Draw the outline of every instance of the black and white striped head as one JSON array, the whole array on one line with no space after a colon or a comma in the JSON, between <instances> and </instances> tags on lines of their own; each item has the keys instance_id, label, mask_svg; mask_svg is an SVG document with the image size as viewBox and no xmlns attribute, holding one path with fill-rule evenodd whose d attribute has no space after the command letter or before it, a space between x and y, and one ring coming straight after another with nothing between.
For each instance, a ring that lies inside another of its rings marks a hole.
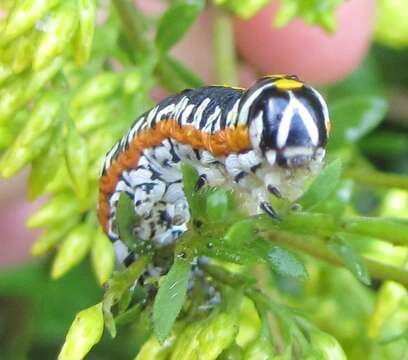
<instances>
[{"instance_id":1,"label":"black and white striped head","mask_svg":"<svg viewBox=\"0 0 408 360\"><path fill-rule=\"evenodd\" d=\"M313 160L320 160L324 157L325 147L330 129L330 124L327 106L323 98L316 90L300 81L296 76L277 75L263 78L247 90L240 104L239 113L239 121L247 123L249 127L250 139L253 147L260 150L264 154L271 165L276 164L281 167L288 168L298 168L306 166Z\"/></svg>"}]
</instances>

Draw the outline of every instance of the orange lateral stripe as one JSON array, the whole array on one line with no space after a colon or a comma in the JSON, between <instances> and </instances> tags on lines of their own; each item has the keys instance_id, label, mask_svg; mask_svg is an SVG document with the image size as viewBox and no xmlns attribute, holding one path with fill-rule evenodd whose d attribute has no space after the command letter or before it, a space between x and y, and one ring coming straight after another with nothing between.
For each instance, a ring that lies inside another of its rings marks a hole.
<instances>
[{"instance_id":1,"label":"orange lateral stripe","mask_svg":"<svg viewBox=\"0 0 408 360\"><path fill-rule=\"evenodd\" d=\"M182 144L189 144L195 149L204 149L216 156L228 155L229 153L247 150L251 148L248 129L244 126L239 126L235 128L227 128L212 134L206 133L199 130L190 125L180 126L176 120L171 119L161 121L153 128L144 130L134 137L127 150L119 154L118 158L112 161L111 165L107 170L106 174L101 177L100 182L100 188L98 216L105 232L108 233L108 226L109 206L108 199L111 193L113 193L123 171L137 166L141 154L144 149L158 146L164 140L168 138L173 139Z\"/></svg>"}]
</instances>

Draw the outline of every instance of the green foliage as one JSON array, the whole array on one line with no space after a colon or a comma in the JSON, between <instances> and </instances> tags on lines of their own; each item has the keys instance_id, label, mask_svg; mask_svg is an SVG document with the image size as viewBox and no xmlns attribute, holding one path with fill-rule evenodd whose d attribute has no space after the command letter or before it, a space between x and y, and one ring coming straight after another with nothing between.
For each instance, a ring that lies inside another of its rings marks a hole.
<instances>
[{"instance_id":1,"label":"green foliage","mask_svg":"<svg viewBox=\"0 0 408 360\"><path fill-rule=\"evenodd\" d=\"M378 2L378 17L375 36L377 41L387 46L398 49L406 48L408 44L408 23L407 18L403 15L406 11L408 4L406 0L398 1L382 0Z\"/></svg>"},{"instance_id":2,"label":"green foliage","mask_svg":"<svg viewBox=\"0 0 408 360\"><path fill-rule=\"evenodd\" d=\"M296 16L301 16L308 24L317 24L329 32L335 31L337 23L334 10L343 2L340 0L315 0L311 1L307 0L282 0L282 6L275 20L275 24L278 26L284 26Z\"/></svg>"},{"instance_id":3,"label":"green foliage","mask_svg":"<svg viewBox=\"0 0 408 360\"><path fill-rule=\"evenodd\" d=\"M307 279L308 276L307 271L303 263L295 256L291 253L285 249L279 246L273 246L267 254L267 260L272 270L281 275L288 276L300 279Z\"/></svg>"},{"instance_id":4,"label":"green foliage","mask_svg":"<svg viewBox=\"0 0 408 360\"><path fill-rule=\"evenodd\" d=\"M332 133L328 148L331 150L337 149L348 144L354 143L378 126L382 120L387 110L387 103L384 98L374 97L360 97L356 98L345 98L331 104L331 115L332 121L335 125Z\"/></svg>"},{"instance_id":5,"label":"green foliage","mask_svg":"<svg viewBox=\"0 0 408 360\"><path fill-rule=\"evenodd\" d=\"M317 206L328 198L338 185L341 174L341 161L337 159L327 166L323 170L317 177L299 201L300 205L306 210L309 210Z\"/></svg>"},{"instance_id":6,"label":"green foliage","mask_svg":"<svg viewBox=\"0 0 408 360\"><path fill-rule=\"evenodd\" d=\"M232 11L236 14L243 18L250 18L253 16L266 5L271 1L269 0L251 0L247 1L227 0L213 0L214 4L223 6Z\"/></svg>"},{"instance_id":7,"label":"green foliage","mask_svg":"<svg viewBox=\"0 0 408 360\"><path fill-rule=\"evenodd\" d=\"M121 299L130 289L139 278L141 276L148 259L145 257L141 257L124 271L120 272L115 272L107 285L107 289L104 295L103 302L102 301L105 324L112 337L116 337L116 327L113 319L112 308L119 303Z\"/></svg>"},{"instance_id":8,"label":"green foliage","mask_svg":"<svg viewBox=\"0 0 408 360\"><path fill-rule=\"evenodd\" d=\"M78 313L68 332L67 336L58 358L60 360L67 360L82 359L95 344L99 342L102 335L104 326L102 310L102 304L100 303Z\"/></svg>"},{"instance_id":9,"label":"green foliage","mask_svg":"<svg viewBox=\"0 0 408 360\"><path fill-rule=\"evenodd\" d=\"M185 301L191 265L189 262L181 258L177 258L168 273L163 279L153 305L153 318L154 332L156 335L159 342L163 343L169 335L176 319Z\"/></svg>"},{"instance_id":10,"label":"green foliage","mask_svg":"<svg viewBox=\"0 0 408 360\"><path fill-rule=\"evenodd\" d=\"M330 241L329 245L339 257L346 267L365 285L370 285L371 281L369 273L361 257L349 244L347 234L337 233L334 238Z\"/></svg>"},{"instance_id":11,"label":"green foliage","mask_svg":"<svg viewBox=\"0 0 408 360\"><path fill-rule=\"evenodd\" d=\"M342 2L342 0L316 0L312 1L306 0L284 0L279 5L278 11L274 19L270 20L275 26L282 27L286 25L297 17L302 17L306 23L321 26L326 32L333 32L336 30L337 22L335 14L335 11ZM249 19L264 7L269 4L272 0L249 0L245 1L235 0L213 0L213 3L221 6L231 11L238 16L245 19Z\"/></svg>"},{"instance_id":12,"label":"green foliage","mask_svg":"<svg viewBox=\"0 0 408 360\"><path fill-rule=\"evenodd\" d=\"M204 0L180 0L174 2L163 15L160 20L157 29L155 44L160 51L166 52L177 43L196 19L204 7Z\"/></svg>"},{"instance_id":13,"label":"green foliage","mask_svg":"<svg viewBox=\"0 0 408 360\"><path fill-rule=\"evenodd\" d=\"M0 22L0 174L9 178L30 165L29 194L31 200L46 195L47 202L30 217L27 224L30 228L46 228L32 249L34 256L56 251L51 266L35 265L0 276L0 295L31 300L34 314L25 318L28 325L15 332L42 345L61 341L70 321L78 311L59 358L83 358L94 345L101 341L92 351L96 356L144 359L192 359L199 353L207 359L256 358L287 359L345 359L373 358L396 359L406 354L404 339L407 333L408 275L406 268L408 232L406 219L397 218L408 214L408 176L375 170L366 155L386 158L400 171L406 169L406 162L398 162L407 148L406 135L397 128L391 131L382 123L388 108L379 68L373 55L349 78L327 90L333 127L328 148L328 163L298 201L302 210L282 200L270 199L282 217L280 221L264 216L250 217L240 209L241 201L234 192L220 188L195 190L198 173L190 165L182 166L184 186L192 217L188 231L173 249L163 249L170 271L164 275L145 279L142 275L157 254L150 244L134 238L133 229L138 221L132 201L126 194L120 197L117 212L117 227L121 238L138 256L128 269L114 272L113 246L96 224L97 189L104 155L118 138L124 134L136 117L151 105L149 94L153 86L159 85L172 92L203 85L203 81L168 52L183 36L204 8L204 1L173 0L157 21L151 21L129 1L113 0L111 5L90 0L2 1L0 8L6 15ZM275 21L281 27L297 15L330 31L335 29L334 11L340 2L336 0L319 2L284 0ZM251 17L270 1L213 0L214 4L244 18ZM97 282L105 287L102 303L98 303L101 295L88 275L92 271L79 264L89 254ZM27 342L20 336L22 346L9 343L6 350L16 358L27 358ZM216 53L218 63L235 73L235 62ZM107 19L95 26L97 8L107 14ZM371 280L382 281L378 291L368 287ZM103 324L114 339L102 338ZM154 43L148 41L151 29L155 32ZM54 283L46 280L49 266ZM233 43L225 43L225 49L233 49ZM7 318L8 307L0 315Z\"/></svg>"}]
</instances>

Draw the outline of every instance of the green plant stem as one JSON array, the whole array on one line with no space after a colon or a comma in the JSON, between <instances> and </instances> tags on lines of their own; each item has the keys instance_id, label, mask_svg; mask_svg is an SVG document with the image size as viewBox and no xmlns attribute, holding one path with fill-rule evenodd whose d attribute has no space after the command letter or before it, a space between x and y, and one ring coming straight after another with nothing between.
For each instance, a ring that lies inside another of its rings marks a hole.
<instances>
[{"instance_id":1,"label":"green plant stem","mask_svg":"<svg viewBox=\"0 0 408 360\"><path fill-rule=\"evenodd\" d=\"M239 273L235 273L228 271L221 267L206 261L199 261L199 265L201 269L214 278L222 283L232 287L237 288L245 286L244 290L244 294L254 301L258 309L266 308L270 310L275 313L280 313L290 311L288 309L277 304L267 296L259 290L252 286L250 286L254 284L254 279L249 278Z\"/></svg>"},{"instance_id":2,"label":"green plant stem","mask_svg":"<svg viewBox=\"0 0 408 360\"><path fill-rule=\"evenodd\" d=\"M334 254L329 251L322 240L311 236L304 236L276 230L265 230L263 233L264 238L273 242L288 246L295 250L299 250L312 256L336 266L343 266L341 262ZM363 257L365 263L371 276L377 278L387 280L394 280L408 287L408 271L397 267L381 263L374 260Z\"/></svg>"},{"instance_id":3,"label":"green plant stem","mask_svg":"<svg viewBox=\"0 0 408 360\"><path fill-rule=\"evenodd\" d=\"M215 11L213 26L213 42L215 58L215 63L217 79L221 84L232 85L238 85L238 80L236 62L233 27L231 17L223 10L218 7Z\"/></svg>"},{"instance_id":4,"label":"green plant stem","mask_svg":"<svg viewBox=\"0 0 408 360\"><path fill-rule=\"evenodd\" d=\"M168 56L164 55L160 62L158 64L156 70L157 74L162 85L168 90L172 92L178 92L190 87L191 87L189 83L185 81L179 75L174 67L174 62L173 64Z\"/></svg>"},{"instance_id":5,"label":"green plant stem","mask_svg":"<svg viewBox=\"0 0 408 360\"><path fill-rule=\"evenodd\" d=\"M357 182L362 184L376 187L393 188L399 188L404 190L408 190L408 176L401 175L397 174L392 174L369 170L365 169L361 170L357 169L352 169L344 171L344 176L351 178Z\"/></svg>"},{"instance_id":6,"label":"green plant stem","mask_svg":"<svg viewBox=\"0 0 408 360\"><path fill-rule=\"evenodd\" d=\"M142 310L140 304L136 304L131 308L127 311L122 314L118 315L115 319L115 322L116 326L122 326L126 324L131 323L137 320L139 317Z\"/></svg>"},{"instance_id":7,"label":"green plant stem","mask_svg":"<svg viewBox=\"0 0 408 360\"><path fill-rule=\"evenodd\" d=\"M199 266L206 272L215 278L228 285L232 287L240 287L246 284L250 285L255 283L255 279L244 275L239 273L233 273L224 269L224 268L215 265L210 262L199 259Z\"/></svg>"},{"instance_id":8,"label":"green plant stem","mask_svg":"<svg viewBox=\"0 0 408 360\"><path fill-rule=\"evenodd\" d=\"M137 12L133 1L127 0L112 0L113 3L124 26L124 29L132 44L138 51L147 51L149 48L149 44L143 35L144 32L140 20L140 16L137 16Z\"/></svg>"},{"instance_id":9,"label":"green plant stem","mask_svg":"<svg viewBox=\"0 0 408 360\"><path fill-rule=\"evenodd\" d=\"M115 7L121 20L124 30L136 52L146 53L150 51L153 55L155 50L154 48L145 37L143 24L144 20L143 14L141 14L134 3L129 0L112 0ZM172 92L178 92L184 89L194 87L198 87L203 85L201 80L170 55L166 54L162 54L156 66L155 72L160 79L160 81L165 88Z\"/></svg>"}]
</instances>

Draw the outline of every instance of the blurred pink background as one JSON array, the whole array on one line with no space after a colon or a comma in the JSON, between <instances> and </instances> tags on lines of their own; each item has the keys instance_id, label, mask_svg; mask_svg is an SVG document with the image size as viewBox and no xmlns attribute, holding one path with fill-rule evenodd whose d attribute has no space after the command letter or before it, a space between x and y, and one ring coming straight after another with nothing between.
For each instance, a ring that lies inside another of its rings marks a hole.
<instances>
[{"instance_id":1,"label":"blurred pink background","mask_svg":"<svg viewBox=\"0 0 408 360\"><path fill-rule=\"evenodd\" d=\"M0 254L0 267L11 265L23 261L28 260L30 256L30 248L35 239L41 232L26 229L25 222L28 217L34 210L40 206L41 200L31 203L27 202L27 185L26 181L27 177L27 171L25 171L14 178L5 180L0 179L0 245L1 249Z\"/></svg>"}]
</instances>

